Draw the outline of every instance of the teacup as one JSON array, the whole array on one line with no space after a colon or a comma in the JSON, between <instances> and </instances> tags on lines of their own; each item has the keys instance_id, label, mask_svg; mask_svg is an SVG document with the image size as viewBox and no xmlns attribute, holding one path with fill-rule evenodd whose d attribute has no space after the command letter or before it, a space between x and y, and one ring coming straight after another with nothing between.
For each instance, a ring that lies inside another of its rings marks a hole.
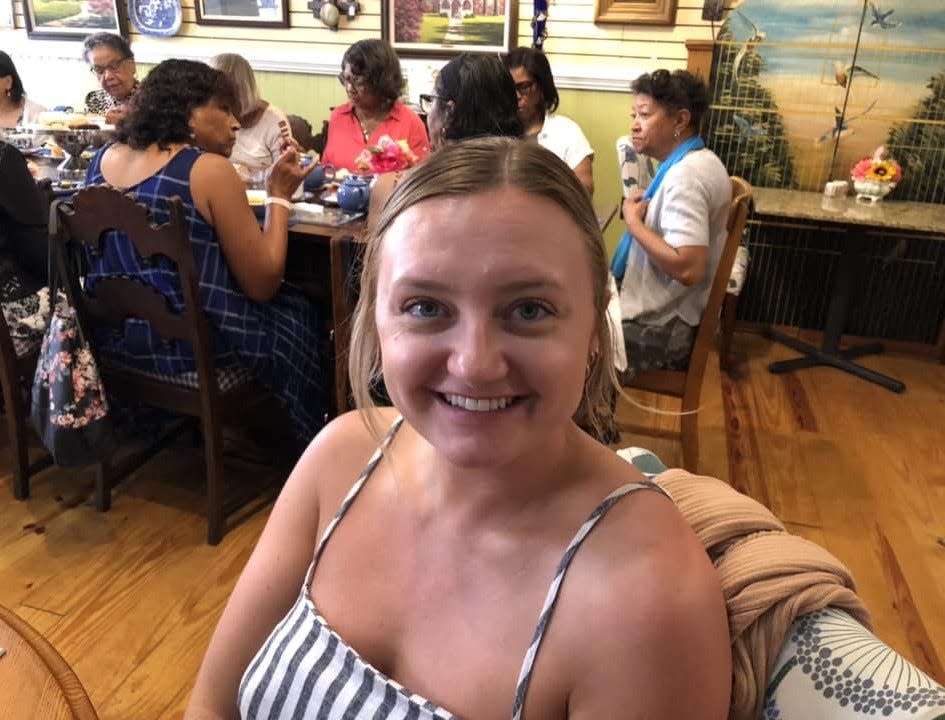
<instances>
[{"instance_id":1,"label":"teacup","mask_svg":"<svg viewBox=\"0 0 945 720\"><path fill-rule=\"evenodd\" d=\"M305 190L314 191L320 188L327 183L335 181L335 168L331 163L316 166L305 178L303 184ZM303 161L303 167L307 164Z\"/></svg>"}]
</instances>

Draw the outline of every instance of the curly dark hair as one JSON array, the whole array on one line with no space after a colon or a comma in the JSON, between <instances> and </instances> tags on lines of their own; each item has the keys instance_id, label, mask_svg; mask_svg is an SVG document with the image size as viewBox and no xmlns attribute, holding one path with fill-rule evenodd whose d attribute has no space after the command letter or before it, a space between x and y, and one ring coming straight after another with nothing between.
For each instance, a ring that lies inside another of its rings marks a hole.
<instances>
[{"instance_id":1,"label":"curly dark hair","mask_svg":"<svg viewBox=\"0 0 945 720\"><path fill-rule=\"evenodd\" d=\"M106 32L98 32L86 37L83 43L82 58L88 64L91 52L94 48L102 46L112 48L124 58L135 58L130 46L126 39L119 35Z\"/></svg>"},{"instance_id":2,"label":"curly dark hair","mask_svg":"<svg viewBox=\"0 0 945 720\"><path fill-rule=\"evenodd\" d=\"M643 94L650 97L665 109L674 112L685 109L690 113L690 125L696 133L700 132L702 120L709 107L709 96L707 87L702 78L684 70L669 71L662 69L640 75L631 83L631 89L634 94Z\"/></svg>"},{"instance_id":3,"label":"curly dark hair","mask_svg":"<svg viewBox=\"0 0 945 720\"><path fill-rule=\"evenodd\" d=\"M554 113L559 106L559 95L555 85L553 74L548 60L544 53L529 47L518 47L510 51L504 58L504 62L507 69L522 68L534 78L540 88L546 113Z\"/></svg>"},{"instance_id":4,"label":"curly dark hair","mask_svg":"<svg viewBox=\"0 0 945 720\"><path fill-rule=\"evenodd\" d=\"M454 105L452 113L444 127L444 140L457 140L475 137L492 136L522 137L523 129L518 114L517 96L511 75L497 56L464 53L451 60L440 70L435 85L435 95L443 102L452 101Z\"/></svg>"},{"instance_id":5,"label":"curly dark hair","mask_svg":"<svg viewBox=\"0 0 945 720\"><path fill-rule=\"evenodd\" d=\"M213 101L234 113L238 111L238 103L233 86L225 74L201 62L170 58L160 63L149 72L132 99L130 108L117 125L117 140L136 149L143 149L154 143L164 150L172 143L189 142L191 132L189 121L194 109Z\"/></svg>"},{"instance_id":6,"label":"curly dark hair","mask_svg":"<svg viewBox=\"0 0 945 720\"><path fill-rule=\"evenodd\" d=\"M398 56L387 41L379 39L364 39L353 44L345 51L341 64L342 73L346 65L350 65L352 73L363 78L368 89L378 96L392 102L398 99L403 92L405 84Z\"/></svg>"},{"instance_id":7,"label":"curly dark hair","mask_svg":"<svg viewBox=\"0 0 945 720\"><path fill-rule=\"evenodd\" d=\"M10 90L10 99L15 103L19 103L22 99L25 93L21 79L11 58L6 52L0 51L0 77L12 76L12 84Z\"/></svg>"}]
</instances>

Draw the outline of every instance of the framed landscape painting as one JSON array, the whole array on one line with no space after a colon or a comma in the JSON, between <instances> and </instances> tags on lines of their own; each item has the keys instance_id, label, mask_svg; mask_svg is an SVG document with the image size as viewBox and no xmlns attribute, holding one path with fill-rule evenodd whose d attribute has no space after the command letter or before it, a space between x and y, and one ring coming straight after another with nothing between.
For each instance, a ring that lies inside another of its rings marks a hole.
<instances>
[{"instance_id":1,"label":"framed landscape painting","mask_svg":"<svg viewBox=\"0 0 945 720\"><path fill-rule=\"evenodd\" d=\"M661 25L671 26L675 24L677 5L677 0L597 0L595 22L602 23Z\"/></svg>"},{"instance_id":2,"label":"framed landscape painting","mask_svg":"<svg viewBox=\"0 0 945 720\"><path fill-rule=\"evenodd\" d=\"M382 35L402 57L417 56L429 56L446 57L464 52L485 53L508 52L515 44L517 27L516 0L382 0Z\"/></svg>"},{"instance_id":3,"label":"framed landscape painting","mask_svg":"<svg viewBox=\"0 0 945 720\"><path fill-rule=\"evenodd\" d=\"M201 25L241 26L287 28L289 24L288 0L195 0L196 22Z\"/></svg>"},{"instance_id":4,"label":"framed landscape painting","mask_svg":"<svg viewBox=\"0 0 945 720\"><path fill-rule=\"evenodd\" d=\"M95 32L104 31L127 36L126 22L122 10L122 5L116 0L23 0L24 17L29 38L68 39L82 40L86 36Z\"/></svg>"}]
</instances>

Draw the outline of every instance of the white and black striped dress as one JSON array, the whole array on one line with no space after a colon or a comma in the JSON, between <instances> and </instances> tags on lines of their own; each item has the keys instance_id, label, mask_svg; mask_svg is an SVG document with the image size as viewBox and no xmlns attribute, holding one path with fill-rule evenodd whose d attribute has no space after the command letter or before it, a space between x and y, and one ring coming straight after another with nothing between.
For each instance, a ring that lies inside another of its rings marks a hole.
<instances>
[{"instance_id":1,"label":"white and black striped dress","mask_svg":"<svg viewBox=\"0 0 945 720\"><path fill-rule=\"evenodd\" d=\"M457 716L407 689L366 662L336 634L318 612L310 598L310 585L316 565L333 531L368 479L402 422L402 418L398 418L346 497L321 538L296 603L274 630L245 671L239 689L238 702L242 720L420 720L451 719ZM566 550L549 589L533 638L526 653L520 673L511 717L516 720L520 718L534 663L545 629L553 611L564 576L577 549L596 524L618 500L636 490L648 489L667 494L652 482L625 484L606 497L579 529Z\"/></svg>"}]
</instances>

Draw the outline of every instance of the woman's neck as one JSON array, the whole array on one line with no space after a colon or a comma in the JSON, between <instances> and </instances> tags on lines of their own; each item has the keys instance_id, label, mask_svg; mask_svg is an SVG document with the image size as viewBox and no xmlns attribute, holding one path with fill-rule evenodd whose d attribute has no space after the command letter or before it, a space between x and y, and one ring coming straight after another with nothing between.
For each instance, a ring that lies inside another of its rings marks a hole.
<instances>
[{"instance_id":1,"label":"woman's neck","mask_svg":"<svg viewBox=\"0 0 945 720\"><path fill-rule=\"evenodd\" d=\"M17 103L4 94L0 94L0 120L4 121L2 126L7 127L6 121L11 120L15 123L19 118L22 113L22 110L25 104L25 99L23 98Z\"/></svg>"}]
</instances>

